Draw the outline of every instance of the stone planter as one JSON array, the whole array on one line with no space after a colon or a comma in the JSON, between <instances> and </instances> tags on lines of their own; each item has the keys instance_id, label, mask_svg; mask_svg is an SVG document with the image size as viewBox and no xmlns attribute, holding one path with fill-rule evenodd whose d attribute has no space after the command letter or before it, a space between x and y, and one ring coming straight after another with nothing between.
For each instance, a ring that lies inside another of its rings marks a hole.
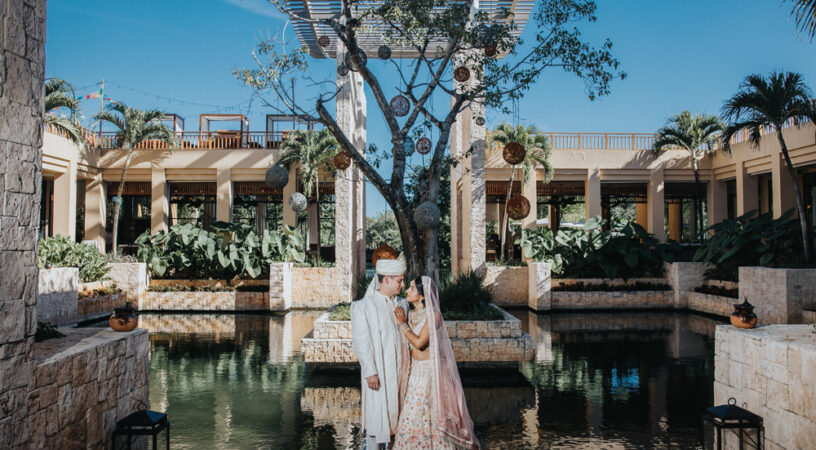
<instances>
[{"instance_id":1,"label":"stone planter","mask_svg":"<svg viewBox=\"0 0 816 450\"><path fill-rule=\"evenodd\" d=\"M816 269L780 269L761 267L739 267L739 303L746 299L757 307L755 311L759 324L794 324L803 322L803 310L816 310Z\"/></svg>"},{"instance_id":2,"label":"stone planter","mask_svg":"<svg viewBox=\"0 0 816 450\"><path fill-rule=\"evenodd\" d=\"M513 365L521 361L533 361L535 354L535 344L532 338L522 331L520 321L495 305L505 317L501 320L487 321L446 321L446 325L457 362L461 365ZM357 360L351 345L352 327L350 321L330 321L328 311L315 321L313 331L301 340L301 351L306 362L320 364L356 364Z\"/></svg>"},{"instance_id":3,"label":"stone planter","mask_svg":"<svg viewBox=\"0 0 816 450\"><path fill-rule=\"evenodd\" d=\"M738 303L738 299L728 297L702 293L691 291L686 294L687 298L687 307L691 310L704 313L717 315L723 317L729 317L733 309L733 304Z\"/></svg>"},{"instance_id":4,"label":"stone planter","mask_svg":"<svg viewBox=\"0 0 816 450\"><path fill-rule=\"evenodd\" d=\"M132 303L137 304L142 293L146 290L149 283L149 274L145 263L109 263L110 270L107 275L125 294L128 301Z\"/></svg>"},{"instance_id":5,"label":"stone planter","mask_svg":"<svg viewBox=\"0 0 816 450\"><path fill-rule=\"evenodd\" d=\"M528 266L487 266L485 275L484 284L491 292L495 303L500 306L526 306L528 301Z\"/></svg>"},{"instance_id":6,"label":"stone planter","mask_svg":"<svg viewBox=\"0 0 816 450\"><path fill-rule=\"evenodd\" d=\"M551 310L590 309L674 309L674 293L670 291L554 291L551 295Z\"/></svg>"},{"instance_id":7,"label":"stone planter","mask_svg":"<svg viewBox=\"0 0 816 450\"><path fill-rule=\"evenodd\" d=\"M114 307L118 307L123 306L126 300L126 295L123 291L122 293L79 299L77 303L77 321L82 322L110 316L113 311Z\"/></svg>"},{"instance_id":8,"label":"stone planter","mask_svg":"<svg viewBox=\"0 0 816 450\"><path fill-rule=\"evenodd\" d=\"M270 311L269 292L243 292L235 291L213 292L190 291L170 292L163 292L145 291L142 296L139 303L139 310L154 311Z\"/></svg>"},{"instance_id":9,"label":"stone planter","mask_svg":"<svg viewBox=\"0 0 816 450\"><path fill-rule=\"evenodd\" d=\"M91 282L83 283L79 283L77 289L78 295L89 294L95 290L99 290L108 288L114 284L114 280L104 280L100 281Z\"/></svg>"},{"instance_id":10,"label":"stone planter","mask_svg":"<svg viewBox=\"0 0 816 450\"><path fill-rule=\"evenodd\" d=\"M351 275L339 267L320 268L316 267L293 267L292 272L292 285L291 308L327 308L336 304L350 301Z\"/></svg>"}]
</instances>

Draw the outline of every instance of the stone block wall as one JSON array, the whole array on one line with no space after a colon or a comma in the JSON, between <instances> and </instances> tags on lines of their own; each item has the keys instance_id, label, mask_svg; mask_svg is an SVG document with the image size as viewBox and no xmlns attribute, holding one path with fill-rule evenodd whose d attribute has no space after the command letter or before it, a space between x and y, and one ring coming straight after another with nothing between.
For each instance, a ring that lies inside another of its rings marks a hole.
<instances>
[{"instance_id":1,"label":"stone block wall","mask_svg":"<svg viewBox=\"0 0 816 450\"><path fill-rule=\"evenodd\" d=\"M677 262L675 263L666 263L665 266L666 279L671 286L674 293L677 308L685 308L689 306L689 294L693 292L695 288L704 284L705 280L704 273L708 269L708 265L704 263L686 262Z\"/></svg>"},{"instance_id":2,"label":"stone block wall","mask_svg":"<svg viewBox=\"0 0 816 450\"><path fill-rule=\"evenodd\" d=\"M192 291L170 292L163 292L145 291L142 295L139 302L139 310L156 311L269 311L269 292L247 292L235 291L213 292Z\"/></svg>"},{"instance_id":3,"label":"stone block wall","mask_svg":"<svg viewBox=\"0 0 816 450\"><path fill-rule=\"evenodd\" d=\"M552 277L551 268L548 263L544 263L528 262L528 284L527 288L528 294L528 307L534 310L549 310L551 307L551 295Z\"/></svg>"},{"instance_id":4,"label":"stone block wall","mask_svg":"<svg viewBox=\"0 0 816 450\"><path fill-rule=\"evenodd\" d=\"M590 291L556 291L551 293L551 309L556 310L579 309L611 309L620 308L655 309L674 308L674 295L672 291L598 291L594 292Z\"/></svg>"},{"instance_id":5,"label":"stone block wall","mask_svg":"<svg viewBox=\"0 0 816 450\"><path fill-rule=\"evenodd\" d=\"M123 293L80 299L77 302L77 322L82 322L110 316L113 312L114 308L124 306L126 295L123 291Z\"/></svg>"},{"instance_id":6,"label":"stone block wall","mask_svg":"<svg viewBox=\"0 0 816 450\"><path fill-rule=\"evenodd\" d=\"M738 303L737 299L734 298L700 293L694 291L686 293L687 308L692 310L705 313L718 315L724 317L729 317L734 310L733 304Z\"/></svg>"},{"instance_id":7,"label":"stone block wall","mask_svg":"<svg viewBox=\"0 0 816 450\"><path fill-rule=\"evenodd\" d=\"M78 275L78 268L65 268L39 270L37 304L37 320L41 322L48 322L60 326L71 325L77 323Z\"/></svg>"},{"instance_id":8,"label":"stone block wall","mask_svg":"<svg viewBox=\"0 0 816 450\"><path fill-rule=\"evenodd\" d=\"M738 405L763 417L765 428L765 449L797 449L812 448L816 439L816 337L810 325L769 325L750 330L739 329L728 325L718 325L715 334L715 365L714 404L726 404L729 398L735 398ZM727 433L724 448L738 448L738 440L735 435Z\"/></svg>"},{"instance_id":9,"label":"stone block wall","mask_svg":"<svg viewBox=\"0 0 816 450\"><path fill-rule=\"evenodd\" d=\"M760 267L739 267L739 299L746 299L756 307L755 312L758 317L758 324L782 324L801 323L803 308L812 309L816 300L816 269L779 269Z\"/></svg>"},{"instance_id":10,"label":"stone block wall","mask_svg":"<svg viewBox=\"0 0 816 450\"><path fill-rule=\"evenodd\" d=\"M277 311L284 311L292 308L292 284L293 282L292 277L293 263L278 263L270 265L269 282L269 290L270 310Z\"/></svg>"},{"instance_id":11,"label":"stone block wall","mask_svg":"<svg viewBox=\"0 0 816 450\"><path fill-rule=\"evenodd\" d=\"M148 272L145 263L109 263L110 270L107 275L126 295L126 300L137 305L140 297L147 288L150 282Z\"/></svg>"},{"instance_id":12,"label":"stone block wall","mask_svg":"<svg viewBox=\"0 0 816 450\"><path fill-rule=\"evenodd\" d=\"M294 267L292 271L292 287L291 308L326 308L338 303L347 302L350 297L347 280L348 276L347 272L338 267L319 268L315 267Z\"/></svg>"},{"instance_id":13,"label":"stone block wall","mask_svg":"<svg viewBox=\"0 0 816 450\"><path fill-rule=\"evenodd\" d=\"M485 275L484 284L491 292L495 303L501 306L526 306L528 301L528 267L524 266L487 266Z\"/></svg>"}]
</instances>

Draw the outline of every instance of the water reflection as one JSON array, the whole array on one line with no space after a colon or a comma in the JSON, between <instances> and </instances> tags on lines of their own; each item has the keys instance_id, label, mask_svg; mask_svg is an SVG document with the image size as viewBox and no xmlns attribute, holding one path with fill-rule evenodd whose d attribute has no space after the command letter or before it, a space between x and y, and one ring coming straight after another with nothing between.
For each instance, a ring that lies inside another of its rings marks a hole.
<instances>
[{"instance_id":1,"label":"water reflection","mask_svg":"<svg viewBox=\"0 0 816 450\"><path fill-rule=\"evenodd\" d=\"M537 362L522 365L518 370L490 371L468 369L461 373L477 434L484 448L619 447L697 446L699 413L713 401L713 330L717 322L701 316L671 313L579 313L540 315L518 310L524 328L537 342ZM359 446L359 373L316 369L303 364L298 357L299 339L309 332L319 312L292 312L278 316L226 315L143 315L141 324L151 331L152 354L150 380L151 408L168 411L173 425L173 448L346 448Z\"/></svg>"}]
</instances>

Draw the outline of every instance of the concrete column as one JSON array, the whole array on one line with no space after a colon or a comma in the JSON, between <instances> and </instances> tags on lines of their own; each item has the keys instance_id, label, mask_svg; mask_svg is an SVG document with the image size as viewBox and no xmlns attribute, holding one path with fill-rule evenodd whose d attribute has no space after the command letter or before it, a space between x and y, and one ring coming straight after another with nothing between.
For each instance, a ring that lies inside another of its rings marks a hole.
<instances>
[{"instance_id":1,"label":"concrete column","mask_svg":"<svg viewBox=\"0 0 816 450\"><path fill-rule=\"evenodd\" d=\"M600 170L596 168L597 169L589 169L585 185L585 210L587 219L601 215L601 193Z\"/></svg>"},{"instance_id":2,"label":"concrete column","mask_svg":"<svg viewBox=\"0 0 816 450\"><path fill-rule=\"evenodd\" d=\"M168 203L166 175L163 167L157 167L153 166L151 174L151 234L167 230L168 214Z\"/></svg>"},{"instance_id":3,"label":"concrete column","mask_svg":"<svg viewBox=\"0 0 816 450\"><path fill-rule=\"evenodd\" d=\"M682 236L682 205L679 203L670 203L668 209L669 238L679 242Z\"/></svg>"},{"instance_id":4,"label":"concrete column","mask_svg":"<svg viewBox=\"0 0 816 450\"><path fill-rule=\"evenodd\" d=\"M772 190L773 218L780 218L787 210L796 209L795 188L790 176L781 152L772 156Z\"/></svg>"},{"instance_id":5,"label":"concrete column","mask_svg":"<svg viewBox=\"0 0 816 450\"><path fill-rule=\"evenodd\" d=\"M707 184L707 200L708 222L708 227L727 219L728 210L727 187L725 182L715 180L712 173L712 177Z\"/></svg>"},{"instance_id":6,"label":"concrete column","mask_svg":"<svg viewBox=\"0 0 816 450\"><path fill-rule=\"evenodd\" d=\"M522 194L530 203L531 207L529 215L522 220L522 227L527 229L536 228L537 212L537 200L536 177L535 172L530 175L528 182L523 184L522 189Z\"/></svg>"},{"instance_id":7,"label":"concrete column","mask_svg":"<svg viewBox=\"0 0 816 450\"><path fill-rule=\"evenodd\" d=\"M647 199L648 221L647 231L660 241L664 241L665 237L664 222L665 218L664 205L665 200L664 193L664 172L662 167L651 172L649 186L647 193Z\"/></svg>"},{"instance_id":8,"label":"concrete column","mask_svg":"<svg viewBox=\"0 0 816 450\"><path fill-rule=\"evenodd\" d=\"M283 223L288 226L294 228L297 224L297 214L290 206L288 201L292 194L296 193L297 185L296 179L297 175L297 170L294 164L292 165L289 171L289 181L283 189Z\"/></svg>"},{"instance_id":9,"label":"concrete column","mask_svg":"<svg viewBox=\"0 0 816 450\"><path fill-rule=\"evenodd\" d=\"M450 186L451 194L451 212L450 216L451 238L451 270L454 275L460 271L461 248L461 223L467 219L462 216L461 201L460 202L461 193L458 186L459 175L456 168L451 168ZM451 140L452 157L456 157L453 151L454 146L453 141L454 136L452 132ZM454 124L454 131L458 127Z\"/></svg>"},{"instance_id":10,"label":"concrete column","mask_svg":"<svg viewBox=\"0 0 816 450\"><path fill-rule=\"evenodd\" d=\"M233 198L232 194L231 171L229 168L222 169L220 167L217 171L216 211L216 221L231 222L232 220L232 202Z\"/></svg>"},{"instance_id":11,"label":"concrete column","mask_svg":"<svg viewBox=\"0 0 816 450\"><path fill-rule=\"evenodd\" d=\"M648 229L648 203L636 203L636 223L645 229Z\"/></svg>"},{"instance_id":12,"label":"concrete column","mask_svg":"<svg viewBox=\"0 0 816 450\"><path fill-rule=\"evenodd\" d=\"M76 233L76 192L77 188L76 167L76 162L69 162L68 167L65 173L54 178L54 190L53 227L54 235L70 236L71 240L75 239Z\"/></svg>"},{"instance_id":13,"label":"concrete column","mask_svg":"<svg viewBox=\"0 0 816 450\"><path fill-rule=\"evenodd\" d=\"M744 161L738 161L736 164L737 211L738 217L752 210L758 210L758 194L757 177L751 175L746 172Z\"/></svg>"},{"instance_id":14,"label":"concrete column","mask_svg":"<svg viewBox=\"0 0 816 450\"><path fill-rule=\"evenodd\" d=\"M101 173L86 182L85 197L85 240L95 240L99 249L103 251L106 247L106 241L107 237L105 228L106 222L106 196Z\"/></svg>"},{"instance_id":15,"label":"concrete column","mask_svg":"<svg viewBox=\"0 0 816 450\"><path fill-rule=\"evenodd\" d=\"M309 235L309 245L317 244L318 240L319 229L318 225L317 216L317 207L316 203L309 203L307 210L307 216Z\"/></svg>"},{"instance_id":16,"label":"concrete column","mask_svg":"<svg viewBox=\"0 0 816 450\"><path fill-rule=\"evenodd\" d=\"M361 170L355 166L353 170L354 177L353 186L353 197L352 206L353 228L352 230L354 255L353 259L356 263L352 269L354 273L364 273L366 264L366 226L365 222L366 214L365 185L365 178ZM366 128L362 126L363 141L365 141Z\"/></svg>"}]
</instances>

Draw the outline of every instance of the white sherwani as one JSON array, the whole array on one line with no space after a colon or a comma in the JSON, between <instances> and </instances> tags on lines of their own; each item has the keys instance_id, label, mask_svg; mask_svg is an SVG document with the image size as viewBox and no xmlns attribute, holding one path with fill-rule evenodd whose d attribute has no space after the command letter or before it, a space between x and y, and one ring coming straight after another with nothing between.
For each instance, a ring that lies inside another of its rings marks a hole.
<instances>
[{"instance_id":1,"label":"white sherwani","mask_svg":"<svg viewBox=\"0 0 816 450\"><path fill-rule=\"evenodd\" d=\"M393 311L398 304L407 312L407 301L399 297L389 298L376 291L351 305L352 339L353 348L361 367L362 428L366 431L366 435L375 437L377 443L388 443L392 434L396 431L399 415L399 387L401 364L401 338ZM376 391L369 389L365 378L375 374L379 375L380 389Z\"/></svg>"}]
</instances>

